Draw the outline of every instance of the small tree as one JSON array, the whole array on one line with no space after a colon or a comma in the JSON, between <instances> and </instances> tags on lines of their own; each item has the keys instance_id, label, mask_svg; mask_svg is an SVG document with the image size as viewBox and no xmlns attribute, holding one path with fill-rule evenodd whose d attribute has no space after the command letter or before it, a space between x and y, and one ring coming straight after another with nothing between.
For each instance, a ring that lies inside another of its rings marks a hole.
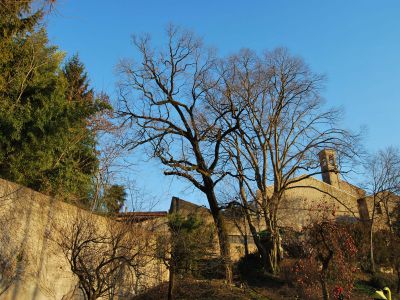
<instances>
[{"instance_id":1,"label":"small tree","mask_svg":"<svg viewBox=\"0 0 400 300\"><path fill-rule=\"evenodd\" d=\"M106 207L107 212L111 214L116 214L120 211L124 204L126 200L127 195L125 191L125 187L121 185L112 185L105 190L105 193L102 200L103 200L104 204Z\"/></svg>"},{"instance_id":2,"label":"small tree","mask_svg":"<svg viewBox=\"0 0 400 300\"><path fill-rule=\"evenodd\" d=\"M190 215L186 217L179 214L172 214L169 218L168 224L170 233L169 240L164 236L159 237L158 250L158 258L162 259L169 270L169 277L168 300L174 299L175 279L175 275L180 274L189 275L199 271L199 261L210 256L213 249L214 239L214 230L210 225L206 225L201 219L194 215Z\"/></svg>"},{"instance_id":3,"label":"small tree","mask_svg":"<svg viewBox=\"0 0 400 300\"><path fill-rule=\"evenodd\" d=\"M384 217L389 230L393 237L395 236L393 220L393 211L399 198L397 195L400 191L400 153L398 149L391 147L387 148L387 149L380 151L374 155L370 156L366 164L366 173L368 180L366 189L371 194L372 202L370 205L371 209L370 222L370 259L371 271L375 273L374 242L374 228L376 219L379 218Z\"/></svg>"}]
</instances>

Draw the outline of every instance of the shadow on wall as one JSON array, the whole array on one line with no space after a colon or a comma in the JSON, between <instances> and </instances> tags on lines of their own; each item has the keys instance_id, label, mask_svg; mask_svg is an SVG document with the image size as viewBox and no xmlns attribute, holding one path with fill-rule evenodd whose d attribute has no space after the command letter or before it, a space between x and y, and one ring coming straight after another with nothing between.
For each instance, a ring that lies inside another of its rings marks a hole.
<instances>
[{"instance_id":1,"label":"shadow on wall","mask_svg":"<svg viewBox=\"0 0 400 300\"><path fill-rule=\"evenodd\" d=\"M0 221L1 233L0 238L1 246L0 251L1 271L2 275L1 279L0 296L12 290L11 299L17 299L17 294L19 289L21 274L25 271L26 263L25 245L28 238L32 210L29 208L22 213L19 208L19 195L23 189L22 187L8 185L5 181L1 186L0 193L0 210L1 217ZM21 240L18 240L19 232L23 232ZM25 223L24 227L21 226Z\"/></svg>"},{"instance_id":2,"label":"shadow on wall","mask_svg":"<svg viewBox=\"0 0 400 300\"><path fill-rule=\"evenodd\" d=\"M72 276L68 276L65 262L54 256L54 252L49 247L49 242L45 235L50 230L52 215L59 210L55 207L56 200L8 181L0 179L0 270L1 274L0 283L0 295L1 299L17 300L22 299L39 299L54 298L59 299L76 285L76 281ZM64 277L67 281L60 286L59 282L52 282L48 280L51 275L59 278Z\"/></svg>"},{"instance_id":3,"label":"shadow on wall","mask_svg":"<svg viewBox=\"0 0 400 300\"><path fill-rule=\"evenodd\" d=\"M102 228L108 226L113 229L112 233L120 232L116 229L126 227L129 233L119 240L124 241L126 236L132 236L130 240L135 247L141 247L139 253L131 261L131 265L135 267L134 272L129 271L133 284L129 284L129 293L133 287L135 291L156 285L167 278L167 272L161 262L154 261L153 246L158 235L166 234L166 213L154 220L140 219L140 222L130 222L125 218L115 220L94 214L74 206L4 180L0 179L0 299L12 300L27 299L31 300L60 299L83 299L82 291L78 288L78 277L72 273L70 264L67 259L69 252L66 254L54 238L55 228L68 228L77 224L73 221L80 214L85 221L92 217L95 228ZM64 230L59 233L66 239L71 236ZM105 256L97 255L101 259ZM126 223L125 226L118 226ZM144 257L147 259L138 259Z\"/></svg>"}]
</instances>

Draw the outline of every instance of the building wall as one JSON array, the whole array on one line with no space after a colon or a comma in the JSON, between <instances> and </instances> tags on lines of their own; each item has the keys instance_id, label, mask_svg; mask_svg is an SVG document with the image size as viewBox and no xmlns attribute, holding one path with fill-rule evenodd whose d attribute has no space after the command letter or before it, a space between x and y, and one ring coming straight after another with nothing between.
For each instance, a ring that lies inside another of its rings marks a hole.
<instances>
[{"instance_id":1,"label":"building wall","mask_svg":"<svg viewBox=\"0 0 400 300\"><path fill-rule=\"evenodd\" d=\"M358 201L359 198L357 194L342 190L312 177L309 177L294 184L290 189L285 192L283 200L280 207L280 211L278 220L280 227L290 227L296 230L300 230L314 220L321 217L323 213L328 215L324 216L342 220L355 221L360 218L360 205Z\"/></svg>"},{"instance_id":2,"label":"building wall","mask_svg":"<svg viewBox=\"0 0 400 300\"><path fill-rule=\"evenodd\" d=\"M392 220L388 218L388 212L390 216L395 209L397 204L400 203L400 196L390 193L380 193L375 197L375 201L373 195L365 198L367 205L370 217L374 219L373 229L376 230L389 229L390 224ZM374 215L372 215L372 210L375 210ZM374 202L376 203L374 207Z\"/></svg>"},{"instance_id":3,"label":"building wall","mask_svg":"<svg viewBox=\"0 0 400 300\"><path fill-rule=\"evenodd\" d=\"M0 295L0 299L8 299L12 300L27 299L35 300L44 299L84 299L77 287L78 280L71 271L70 266L59 247L51 236L54 232L52 227L63 222L71 222L78 213L88 217L93 217L100 226L105 226L110 220L100 216L94 216L88 212L71 205L59 201L16 184L0 179L0 237L2 257L8 258L14 265L14 273L9 275L17 275L12 284L4 293ZM161 262L153 263L147 266L151 278L143 279L141 285L152 286L167 278L166 271Z\"/></svg>"},{"instance_id":4,"label":"building wall","mask_svg":"<svg viewBox=\"0 0 400 300\"><path fill-rule=\"evenodd\" d=\"M285 193L279 208L278 219L278 226L292 229L296 231L300 231L311 222L323 216L343 221L353 222L364 217L359 214L366 202L360 202L360 196L364 197L365 193L360 189L343 181L339 181L338 187L329 184L311 177L303 179L292 186ZM230 238L232 259L236 260L245 254L244 238L247 238L249 252L255 251L256 247L247 224L242 217L232 217L231 213L226 213L226 226L228 234ZM174 198L171 204L171 211L183 213L183 214L194 213L200 214L207 222L213 223L211 215L207 209L177 198ZM262 218L259 220L254 216L254 224L259 232L265 229Z\"/></svg>"}]
</instances>

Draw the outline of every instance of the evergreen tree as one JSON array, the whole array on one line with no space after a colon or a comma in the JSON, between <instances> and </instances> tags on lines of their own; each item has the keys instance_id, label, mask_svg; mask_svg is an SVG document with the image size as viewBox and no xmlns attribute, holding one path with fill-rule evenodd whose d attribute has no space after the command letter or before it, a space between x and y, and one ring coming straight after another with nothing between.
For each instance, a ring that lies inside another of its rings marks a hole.
<instances>
[{"instance_id":1,"label":"evergreen tree","mask_svg":"<svg viewBox=\"0 0 400 300\"><path fill-rule=\"evenodd\" d=\"M64 98L65 80L61 74L59 67L62 61L63 55L54 47L47 46L47 37L43 28L37 31L25 32L25 37L15 38L15 44L9 48L9 56L15 57L15 61L1 66L1 69L6 70L4 74L11 74L3 77L7 83L5 90L1 93L0 112L0 176L28 186L38 190L46 190L43 176L45 171L51 166L55 144L60 143L54 138L63 125L59 121L66 108ZM15 67L16 72L9 71ZM22 47L18 46L22 43Z\"/></svg>"},{"instance_id":2,"label":"evergreen tree","mask_svg":"<svg viewBox=\"0 0 400 300\"><path fill-rule=\"evenodd\" d=\"M98 161L96 147L96 133L90 125L93 117L99 113L111 108L107 103L101 99L96 98L93 91L89 86L87 75L83 63L82 64L76 54L71 59L67 61L63 69L63 74L66 81L65 94L64 100L66 107L65 114L59 118L63 123L63 128L68 130L60 131L59 138L60 145L54 149L56 150L52 168L48 172L48 178L54 178L53 188L57 193L65 196L68 198L78 200L82 204L89 206L89 196L93 193L92 177L96 171L98 166Z\"/></svg>"},{"instance_id":3,"label":"evergreen tree","mask_svg":"<svg viewBox=\"0 0 400 300\"><path fill-rule=\"evenodd\" d=\"M62 68L63 54L55 46L49 46L45 29L39 24L44 12L40 9L32 12L30 1L8 1L0 0L0 171L0 177L16 182L49 194L61 196L68 200L75 199L87 205L92 188L91 179L98 165L96 149L96 134L89 125L92 117L110 107L107 103L96 98L89 84L83 65L75 55Z\"/></svg>"},{"instance_id":4,"label":"evergreen tree","mask_svg":"<svg viewBox=\"0 0 400 300\"><path fill-rule=\"evenodd\" d=\"M112 185L104 191L103 202L108 213L110 213L115 214L119 212L123 206L126 200L126 192L124 186L120 185Z\"/></svg>"},{"instance_id":5,"label":"evergreen tree","mask_svg":"<svg viewBox=\"0 0 400 300\"><path fill-rule=\"evenodd\" d=\"M35 58L33 54L35 49L35 38L32 34L42 16L42 11L31 12L29 1L20 1L0 0L0 117L0 163L6 160L6 153L12 152L12 141L18 139L21 135L23 120L28 114L29 106L18 105L22 99L22 95L32 77L33 70L35 69Z\"/></svg>"}]
</instances>

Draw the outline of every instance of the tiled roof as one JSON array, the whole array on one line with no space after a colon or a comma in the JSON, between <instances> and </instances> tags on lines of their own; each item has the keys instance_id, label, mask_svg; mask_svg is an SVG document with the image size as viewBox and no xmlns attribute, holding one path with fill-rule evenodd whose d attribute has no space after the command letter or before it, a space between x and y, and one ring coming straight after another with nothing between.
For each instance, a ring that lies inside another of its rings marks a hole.
<instances>
[{"instance_id":1,"label":"tiled roof","mask_svg":"<svg viewBox=\"0 0 400 300\"><path fill-rule=\"evenodd\" d=\"M125 222L139 222L147 220L159 218L168 216L166 211L151 211L149 212L128 212L120 213L116 216L116 220L118 221Z\"/></svg>"}]
</instances>

